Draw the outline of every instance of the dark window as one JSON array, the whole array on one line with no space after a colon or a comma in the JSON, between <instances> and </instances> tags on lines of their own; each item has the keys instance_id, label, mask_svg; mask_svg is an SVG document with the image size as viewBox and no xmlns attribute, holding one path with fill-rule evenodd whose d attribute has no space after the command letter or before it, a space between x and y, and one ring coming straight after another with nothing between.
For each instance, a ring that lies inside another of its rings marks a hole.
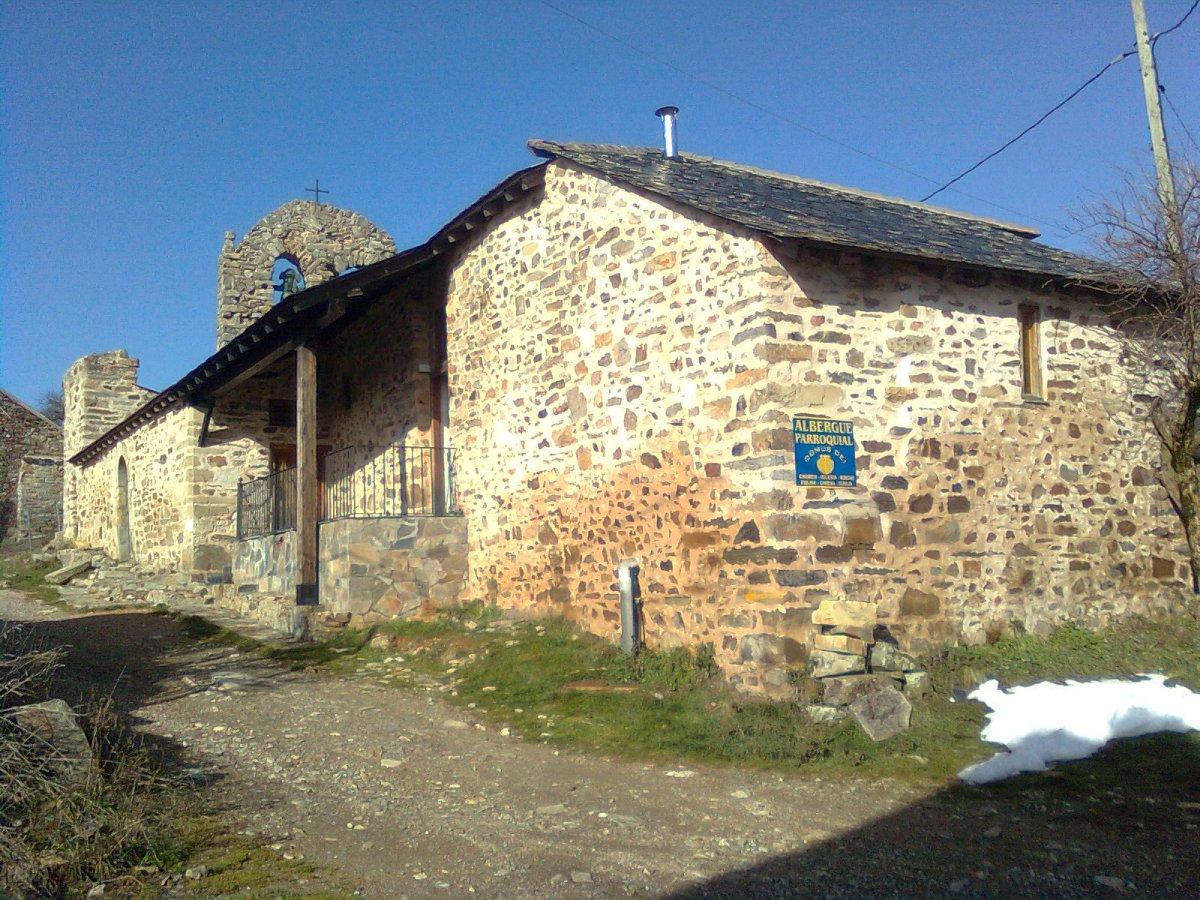
<instances>
[{"instance_id":1,"label":"dark window","mask_svg":"<svg viewBox=\"0 0 1200 900\"><path fill-rule=\"evenodd\" d=\"M268 425L280 427L294 427L296 422L296 407L292 401L283 399L268 401Z\"/></svg>"}]
</instances>

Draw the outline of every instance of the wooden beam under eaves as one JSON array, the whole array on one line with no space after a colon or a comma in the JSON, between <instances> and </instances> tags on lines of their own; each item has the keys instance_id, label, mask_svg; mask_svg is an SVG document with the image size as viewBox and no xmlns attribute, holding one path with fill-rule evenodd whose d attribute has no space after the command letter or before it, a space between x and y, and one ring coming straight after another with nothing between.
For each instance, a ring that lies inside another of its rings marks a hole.
<instances>
[{"instance_id":1,"label":"wooden beam under eaves","mask_svg":"<svg viewBox=\"0 0 1200 900\"><path fill-rule=\"evenodd\" d=\"M327 310L321 318L317 321L316 326L319 330L325 328L332 324L344 316L347 310L347 301L341 298L330 300L328 305Z\"/></svg>"},{"instance_id":2,"label":"wooden beam under eaves","mask_svg":"<svg viewBox=\"0 0 1200 900\"><path fill-rule=\"evenodd\" d=\"M295 346L295 341L287 341L266 355L257 362L238 373L214 391L213 396L220 396L228 393L241 384L257 375L294 350Z\"/></svg>"}]
</instances>

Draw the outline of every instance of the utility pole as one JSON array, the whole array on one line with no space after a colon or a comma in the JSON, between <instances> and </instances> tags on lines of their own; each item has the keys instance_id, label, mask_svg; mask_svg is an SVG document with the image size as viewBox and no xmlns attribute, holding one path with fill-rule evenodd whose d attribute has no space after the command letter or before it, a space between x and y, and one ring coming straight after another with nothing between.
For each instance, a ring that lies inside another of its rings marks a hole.
<instances>
[{"instance_id":1,"label":"utility pole","mask_svg":"<svg viewBox=\"0 0 1200 900\"><path fill-rule=\"evenodd\" d=\"M1139 59L1160 199L1170 223L1168 238L1174 245L1178 242L1177 225L1177 206L1160 100L1157 74L1143 0L1131 0Z\"/></svg>"}]
</instances>

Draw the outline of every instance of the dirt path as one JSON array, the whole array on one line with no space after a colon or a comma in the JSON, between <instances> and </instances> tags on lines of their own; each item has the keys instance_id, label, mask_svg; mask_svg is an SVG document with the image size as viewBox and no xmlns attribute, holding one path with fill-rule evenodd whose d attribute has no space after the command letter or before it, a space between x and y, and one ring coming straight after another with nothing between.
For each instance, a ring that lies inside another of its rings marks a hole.
<instances>
[{"instance_id":1,"label":"dirt path","mask_svg":"<svg viewBox=\"0 0 1200 900\"><path fill-rule=\"evenodd\" d=\"M63 693L112 689L140 730L172 747L214 778L211 790L253 831L280 845L279 851L337 869L370 897L437 895L572 896L641 895L670 892L736 895L968 893L1139 891L1187 884L1188 850L1200 833L1175 813L1173 840L1163 838L1153 808L1132 809L1130 821L1112 823L1091 808L1070 820L1044 796L930 795L893 783L774 776L758 772L651 765L562 752L507 736L428 695L378 685L369 680L287 671L247 655L187 640L174 620L137 611L69 614L33 604L14 592L0 592L0 617L34 622L50 641L73 648Z\"/></svg>"}]
</instances>

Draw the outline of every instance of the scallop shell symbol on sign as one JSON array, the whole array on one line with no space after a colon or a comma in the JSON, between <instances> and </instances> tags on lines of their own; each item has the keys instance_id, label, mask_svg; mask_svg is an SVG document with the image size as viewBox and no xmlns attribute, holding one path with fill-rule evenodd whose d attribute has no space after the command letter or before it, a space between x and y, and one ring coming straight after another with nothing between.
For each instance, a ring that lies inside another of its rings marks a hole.
<instances>
[{"instance_id":1,"label":"scallop shell symbol on sign","mask_svg":"<svg viewBox=\"0 0 1200 900\"><path fill-rule=\"evenodd\" d=\"M829 454L821 454L816 461L816 465L820 473L827 476L834 471L835 465L834 461Z\"/></svg>"}]
</instances>

